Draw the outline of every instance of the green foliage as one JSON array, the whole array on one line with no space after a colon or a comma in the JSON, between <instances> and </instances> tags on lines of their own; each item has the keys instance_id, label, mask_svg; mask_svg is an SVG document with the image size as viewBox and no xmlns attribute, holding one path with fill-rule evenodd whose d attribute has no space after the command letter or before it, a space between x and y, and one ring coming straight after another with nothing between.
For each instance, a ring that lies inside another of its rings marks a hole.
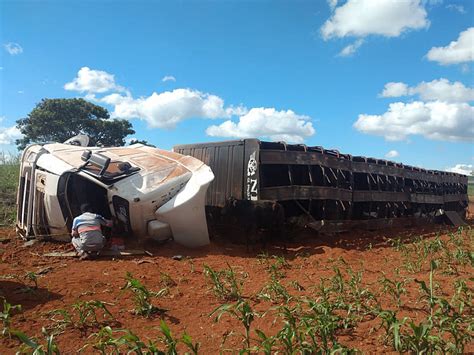
<instances>
[{"instance_id":1,"label":"green foliage","mask_svg":"<svg viewBox=\"0 0 474 355\"><path fill-rule=\"evenodd\" d=\"M50 318L55 324L54 328L56 333L61 333L65 328L71 327L79 329L83 331L88 328L102 326L112 320L114 320L113 316L107 308L105 303L97 300L92 300L90 301L79 301L71 305L71 312L65 309L56 309L50 312L49 311Z\"/></svg>"},{"instance_id":2,"label":"green foliage","mask_svg":"<svg viewBox=\"0 0 474 355\"><path fill-rule=\"evenodd\" d=\"M25 279L26 279L33 282L35 290L36 289L38 289L38 278L36 273L34 272L29 272L25 274Z\"/></svg>"},{"instance_id":3,"label":"green foliage","mask_svg":"<svg viewBox=\"0 0 474 355\"><path fill-rule=\"evenodd\" d=\"M96 312L100 311L103 318L109 318L113 319L113 316L107 308L105 304L100 301L94 300L92 301L79 301L72 305L72 308L77 315L78 319L77 323L79 328L87 327L89 324L94 325L100 324Z\"/></svg>"},{"instance_id":4,"label":"green foliage","mask_svg":"<svg viewBox=\"0 0 474 355\"><path fill-rule=\"evenodd\" d=\"M204 274L209 281L212 285L213 293L219 298L226 301L233 300L237 300L241 298L241 288L243 283L237 276L233 268L227 263L228 268L221 270L213 270L209 265L204 265Z\"/></svg>"},{"instance_id":5,"label":"green foliage","mask_svg":"<svg viewBox=\"0 0 474 355\"><path fill-rule=\"evenodd\" d=\"M160 297L164 295L168 292L167 287L157 292L150 291L137 279L133 278L132 274L127 271L126 278L126 284L122 288L122 290L128 290L133 293L135 306L135 313L142 316L149 317L155 313L159 312L163 314L164 310L159 308L155 306L151 303L152 298L156 297Z\"/></svg>"},{"instance_id":6,"label":"green foliage","mask_svg":"<svg viewBox=\"0 0 474 355\"><path fill-rule=\"evenodd\" d=\"M154 145L149 143L148 141L144 140L132 139L129 143L129 145L137 144L141 144L152 147L157 147Z\"/></svg>"},{"instance_id":7,"label":"green foliage","mask_svg":"<svg viewBox=\"0 0 474 355\"><path fill-rule=\"evenodd\" d=\"M21 349L17 354L22 354L45 355L59 355L60 353L59 349L57 345L54 341L54 335L48 333L43 326L42 332L45 337L46 343L41 345L36 339L28 337L25 333L16 330L12 330L12 335L22 342L23 345Z\"/></svg>"},{"instance_id":8,"label":"green foliage","mask_svg":"<svg viewBox=\"0 0 474 355\"><path fill-rule=\"evenodd\" d=\"M405 287L408 281L407 279L399 281L389 279L384 275L378 280L381 285L381 291L385 294L389 294L396 303L398 308L400 308L402 304L401 299L402 295L408 293Z\"/></svg>"},{"instance_id":9,"label":"green foliage","mask_svg":"<svg viewBox=\"0 0 474 355\"><path fill-rule=\"evenodd\" d=\"M267 300L276 303L282 301L287 304L292 298L285 286L284 287L274 274L272 274L271 279L261 290L257 296L260 299Z\"/></svg>"},{"instance_id":10,"label":"green foliage","mask_svg":"<svg viewBox=\"0 0 474 355\"><path fill-rule=\"evenodd\" d=\"M4 297L3 300L3 309L1 313L0 311L0 318L2 322L3 327L2 332L2 336L10 336L11 330L10 331L11 319L14 311L21 311L22 309L21 305L10 305Z\"/></svg>"},{"instance_id":11,"label":"green foliage","mask_svg":"<svg viewBox=\"0 0 474 355\"><path fill-rule=\"evenodd\" d=\"M107 109L91 103L83 99L44 99L29 113L27 117L18 120L17 125L24 137L16 141L19 150L23 149L29 144L34 143L57 142L62 142L78 134L87 134L91 140L89 145L106 146L121 146L125 144L124 138L128 135L135 133L130 122L123 120L110 120L110 116Z\"/></svg>"},{"instance_id":12,"label":"green foliage","mask_svg":"<svg viewBox=\"0 0 474 355\"><path fill-rule=\"evenodd\" d=\"M16 190L18 185L19 175L19 164L18 159L10 160L2 159L2 156L0 152L0 226L2 225L9 226L15 224L16 214Z\"/></svg>"},{"instance_id":13,"label":"green foliage","mask_svg":"<svg viewBox=\"0 0 474 355\"><path fill-rule=\"evenodd\" d=\"M157 341L148 340L148 342L142 341L138 336L128 329L119 329L115 330L108 326L104 327L97 333L92 334L90 337L95 338L95 342L91 344L87 344L81 351L91 345L96 350L104 355L115 354L119 355L124 353L142 355L178 355L177 347L180 342L189 349L192 354L197 354L199 349L199 343L194 343L192 338L188 334L184 333L180 338L175 338L167 324L161 319L160 326L160 331L163 335L158 337ZM164 345L164 349L160 349L160 343Z\"/></svg>"},{"instance_id":14,"label":"green foliage","mask_svg":"<svg viewBox=\"0 0 474 355\"><path fill-rule=\"evenodd\" d=\"M237 319L238 319L245 329L244 338L246 349L250 349L250 331L251 325L255 318L258 314L252 309L248 302L240 299L235 303L222 305L215 309L211 314L211 316L216 313L219 313L215 319L217 323L224 314L228 314Z\"/></svg>"}]
</instances>

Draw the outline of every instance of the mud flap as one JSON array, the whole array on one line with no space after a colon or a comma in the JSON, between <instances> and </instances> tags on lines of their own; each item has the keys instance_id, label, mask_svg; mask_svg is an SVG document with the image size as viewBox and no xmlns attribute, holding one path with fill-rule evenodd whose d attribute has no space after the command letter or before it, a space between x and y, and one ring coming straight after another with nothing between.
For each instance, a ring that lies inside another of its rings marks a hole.
<instances>
[{"instance_id":1,"label":"mud flap","mask_svg":"<svg viewBox=\"0 0 474 355\"><path fill-rule=\"evenodd\" d=\"M450 224L457 227L460 226L466 226L467 224L461 217L458 212L454 211L444 211L445 218L445 222L448 224Z\"/></svg>"}]
</instances>

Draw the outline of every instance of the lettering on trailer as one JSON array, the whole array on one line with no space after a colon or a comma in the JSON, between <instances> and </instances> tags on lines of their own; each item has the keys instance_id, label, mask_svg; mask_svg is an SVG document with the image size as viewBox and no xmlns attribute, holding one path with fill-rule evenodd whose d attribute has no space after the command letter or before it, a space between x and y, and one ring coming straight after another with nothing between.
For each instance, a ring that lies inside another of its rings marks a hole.
<instances>
[{"instance_id":1,"label":"lettering on trailer","mask_svg":"<svg viewBox=\"0 0 474 355\"><path fill-rule=\"evenodd\" d=\"M256 151L254 151L250 156L247 166L247 199L252 200L258 200L257 182L258 184L257 170Z\"/></svg>"}]
</instances>

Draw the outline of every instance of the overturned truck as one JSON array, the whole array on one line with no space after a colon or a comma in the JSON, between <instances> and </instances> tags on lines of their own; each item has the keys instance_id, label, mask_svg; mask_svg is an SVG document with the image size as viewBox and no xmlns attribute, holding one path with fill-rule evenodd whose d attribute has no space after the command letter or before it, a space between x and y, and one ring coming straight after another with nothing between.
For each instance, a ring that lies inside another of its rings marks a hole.
<instances>
[{"instance_id":1,"label":"overturned truck","mask_svg":"<svg viewBox=\"0 0 474 355\"><path fill-rule=\"evenodd\" d=\"M255 201L276 201L284 207L286 219L300 216L307 217L308 225L317 230L352 227L381 228L391 225L402 225L433 220L440 215L447 215L460 221L465 218L468 201L466 176L454 173L423 169L386 160L343 154L335 150L328 150L318 146L314 147L298 144L287 144L283 142L266 142L253 139L174 146L173 150L178 153L195 157L211 167L216 179L211 183L207 193L206 203L209 220L220 214L215 211L224 207L229 199Z\"/></svg>"},{"instance_id":2,"label":"overturned truck","mask_svg":"<svg viewBox=\"0 0 474 355\"><path fill-rule=\"evenodd\" d=\"M64 143L38 144L28 146L22 154L17 202L17 233L25 239L51 239L63 241L69 241L73 219L80 214L80 206L85 203L93 206L94 210L106 218L116 217L115 233L120 233L129 238L137 239L150 238L161 240L166 240L172 237L181 244L192 247L208 244L209 240L204 204L207 189L214 176L209 167L196 158L139 144L123 147L88 147L88 137L79 135Z\"/></svg>"}]
</instances>

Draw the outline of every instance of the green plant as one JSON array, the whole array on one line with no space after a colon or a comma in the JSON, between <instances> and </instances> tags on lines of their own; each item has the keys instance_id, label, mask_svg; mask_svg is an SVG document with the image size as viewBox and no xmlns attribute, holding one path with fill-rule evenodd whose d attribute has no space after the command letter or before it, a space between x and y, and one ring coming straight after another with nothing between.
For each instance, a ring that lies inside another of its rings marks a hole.
<instances>
[{"instance_id":1,"label":"green plant","mask_svg":"<svg viewBox=\"0 0 474 355\"><path fill-rule=\"evenodd\" d=\"M54 328L57 329L55 333L59 333L61 332L66 328L70 326L74 327L74 323L72 315L65 309L56 309L54 310L49 312L50 320L52 320L55 324ZM59 315L62 318L58 318Z\"/></svg>"},{"instance_id":2,"label":"green plant","mask_svg":"<svg viewBox=\"0 0 474 355\"><path fill-rule=\"evenodd\" d=\"M255 350L263 353L266 355L270 355L274 353L274 348L277 341L276 337L272 336L268 336L262 331L256 328L255 333L257 334L258 338L259 345L257 346Z\"/></svg>"},{"instance_id":3,"label":"green plant","mask_svg":"<svg viewBox=\"0 0 474 355\"><path fill-rule=\"evenodd\" d=\"M258 298L261 299L271 301L274 303L281 301L288 303L292 298L292 297L287 290L275 276L272 276L271 280L263 287L257 295Z\"/></svg>"},{"instance_id":4,"label":"green plant","mask_svg":"<svg viewBox=\"0 0 474 355\"><path fill-rule=\"evenodd\" d=\"M155 306L151 303L151 299L155 297L160 297L167 293L167 288L162 289L158 292L154 292L149 290L138 280L132 277L131 273L127 272L126 277L126 284L122 288L123 291L128 290L133 293L135 306L135 313L142 316L149 317L153 314L159 312L164 312L164 310Z\"/></svg>"},{"instance_id":5,"label":"green plant","mask_svg":"<svg viewBox=\"0 0 474 355\"><path fill-rule=\"evenodd\" d=\"M113 316L102 301L94 300L92 301L78 301L72 305L72 309L76 312L78 316L78 320L77 325L79 328L83 328L89 325L98 325L99 323L96 312L100 310L104 318L108 317L113 318Z\"/></svg>"},{"instance_id":6,"label":"green plant","mask_svg":"<svg viewBox=\"0 0 474 355\"><path fill-rule=\"evenodd\" d=\"M399 309L401 305L401 295L408 293L405 287L408 280L407 279L400 281L391 280L384 275L379 279L379 283L381 284L381 288L383 293L388 293L396 303Z\"/></svg>"},{"instance_id":7,"label":"green plant","mask_svg":"<svg viewBox=\"0 0 474 355\"><path fill-rule=\"evenodd\" d=\"M130 331L122 329L114 330L109 326L105 326L97 333L92 334L90 337L95 337L95 342L91 344L93 348L97 350L103 355L110 354L121 354L124 348L128 350L128 353L144 354L143 350L150 349L156 350L156 344L150 341L148 346L143 342L141 341L139 337ZM120 336L115 338L114 333L124 333ZM80 350L83 350L90 345L88 344ZM159 352L149 352L152 354L159 354Z\"/></svg>"},{"instance_id":8,"label":"green plant","mask_svg":"<svg viewBox=\"0 0 474 355\"><path fill-rule=\"evenodd\" d=\"M27 279L33 282L34 284L34 289L38 289L38 278L36 273L34 272L29 272L25 274L25 279Z\"/></svg>"},{"instance_id":9,"label":"green plant","mask_svg":"<svg viewBox=\"0 0 474 355\"><path fill-rule=\"evenodd\" d=\"M46 339L46 344L41 344L36 341L38 340L28 337L25 333L16 330L12 330L12 335L16 337L23 345L22 349L16 354L20 353L38 355L59 355L60 353L59 349L57 345L54 341L54 335L48 333L43 326L42 332ZM27 351L26 348L30 348Z\"/></svg>"},{"instance_id":10,"label":"green plant","mask_svg":"<svg viewBox=\"0 0 474 355\"><path fill-rule=\"evenodd\" d=\"M199 342L193 342L193 340L191 336L186 333L184 333L181 338L180 340L184 345L188 347L188 349L193 353L191 354L197 355L199 350L200 344Z\"/></svg>"},{"instance_id":11,"label":"green plant","mask_svg":"<svg viewBox=\"0 0 474 355\"><path fill-rule=\"evenodd\" d=\"M162 320L160 322L160 329L163 335L162 340L162 341L166 346L167 349L166 354L171 355L177 355L177 345L179 341L177 338L174 338L170 329L166 323Z\"/></svg>"},{"instance_id":12,"label":"green plant","mask_svg":"<svg viewBox=\"0 0 474 355\"><path fill-rule=\"evenodd\" d=\"M227 263L228 268L221 270L213 270L209 265L204 265L204 274L208 280L212 283L212 288L215 295L219 298L223 300L237 300L241 298L241 290L242 282L237 276L233 268Z\"/></svg>"},{"instance_id":13,"label":"green plant","mask_svg":"<svg viewBox=\"0 0 474 355\"><path fill-rule=\"evenodd\" d=\"M211 314L211 316L218 312L218 314L215 319L217 323L224 314L228 314L237 319L238 319L243 326L245 330L244 337L245 344L247 349L250 349L250 331L251 325L255 318L258 314L252 309L248 302L240 299L236 302L231 304L225 304L220 306L214 310Z\"/></svg>"},{"instance_id":14,"label":"green plant","mask_svg":"<svg viewBox=\"0 0 474 355\"><path fill-rule=\"evenodd\" d=\"M381 319L380 329L382 327L385 331L385 342L387 343L391 341L394 349L397 351L402 351L401 328L408 318L403 318L402 320L398 320L396 312L389 310L383 310L378 313L377 317Z\"/></svg>"},{"instance_id":15,"label":"green plant","mask_svg":"<svg viewBox=\"0 0 474 355\"><path fill-rule=\"evenodd\" d=\"M436 302L436 298L434 290L434 282L433 280L435 271L438 266L438 262L434 260L431 260L430 264L429 285L428 285L423 281L415 280L421 287L422 293L423 291L422 299L426 300L429 306L430 310L431 318L433 315L434 307Z\"/></svg>"},{"instance_id":16,"label":"green plant","mask_svg":"<svg viewBox=\"0 0 474 355\"><path fill-rule=\"evenodd\" d=\"M3 299L3 309L1 313L0 311L0 318L2 321L3 327L2 332L2 336L10 336L11 331L10 329L12 313L15 311L19 311L19 313L22 309L21 305L10 305L4 297Z\"/></svg>"},{"instance_id":17,"label":"green plant","mask_svg":"<svg viewBox=\"0 0 474 355\"><path fill-rule=\"evenodd\" d=\"M160 272L160 283L165 287L172 287L177 286L177 282L168 274L163 272Z\"/></svg>"}]
</instances>

